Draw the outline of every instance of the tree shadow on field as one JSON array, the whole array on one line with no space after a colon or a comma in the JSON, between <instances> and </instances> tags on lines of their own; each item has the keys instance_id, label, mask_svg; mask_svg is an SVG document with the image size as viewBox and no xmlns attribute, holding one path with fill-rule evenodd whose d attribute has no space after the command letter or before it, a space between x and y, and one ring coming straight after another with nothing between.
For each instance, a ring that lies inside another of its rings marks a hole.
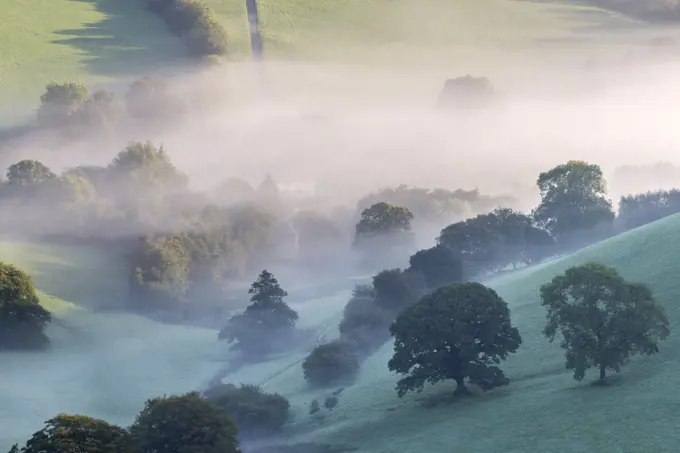
<instances>
[{"instance_id":1,"label":"tree shadow on field","mask_svg":"<svg viewBox=\"0 0 680 453\"><path fill-rule=\"evenodd\" d=\"M101 76L118 77L142 75L161 68L187 55L181 41L170 33L161 19L144 9L141 0L66 0L92 4L95 9L106 16L100 22L84 24L83 28L58 30L54 33L65 37L53 42L78 48L86 57L86 70L92 74Z\"/></svg>"}]
</instances>

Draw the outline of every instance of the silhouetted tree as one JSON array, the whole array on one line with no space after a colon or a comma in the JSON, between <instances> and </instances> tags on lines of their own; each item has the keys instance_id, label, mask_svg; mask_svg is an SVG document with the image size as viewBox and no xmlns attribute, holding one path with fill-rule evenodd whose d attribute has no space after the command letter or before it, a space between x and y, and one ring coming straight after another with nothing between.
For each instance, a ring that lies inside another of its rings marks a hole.
<instances>
[{"instance_id":1,"label":"silhouetted tree","mask_svg":"<svg viewBox=\"0 0 680 453\"><path fill-rule=\"evenodd\" d=\"M236 427L225 411L209 400L201 397L198 393L194 392L183 395L149 399L129 430L132 437L142 453L168 452L197 453L239 453Z\"/></svg>"},{"instance_id":2,"label":"silhouetted tree","mask_svg":"<svg viewBox=\"0 0 680 453\"><path fill-rule=\"evenodd\" d=\"M405 376L397 382L397 390L400 397L409 391L422 390L426 382L435 383L442 380L451 379L457 383L456 394L469 394L465 384L466 379L486 391L509 382L497 364L506 359L509 354L517 351L522 342L519 332L511 323L508 306L495 291L478 283L464 283L445 286L423 297L419 302L406 308L392 325L390 331L395 340L395 354L388 364L389 369Z\"/></svg>"},{"instance_id":3,"label":"silhouetted tree","mask_svg":"<svg viewBox=\"0 0 680 453\"><path fill-rule=\"evenodd\" d=\"M643 284L626 282L614 269L598 263L590 263L570 268L563 275L557 276L549 283L540 288L542 304L547 310L548 322L543 333L552 341L560 332L563 338L561 345L566 351L566 367L574 371L574 378L581 381L590 367L599 367L599 380L604 382L607 369L617 371L628 362L630 356L637 353L650 354L658 352L658 341L666 338L669 333L669 322L663 308L654 298L650 289Z\"/></svg>"},{"instance_id":4,"label":"silhouetted tree","mask_svg":"<svg viewBox=\"0 0 680 453\"><path fill-rule=\"evenodd\" d=\"M439 245L428 249L420 250L410 257L409 262L410 265L407 272L414 272L423 276L425 282L428 289L432 290L445 285L462 281L464 273L462 260L453 253L450 249Z\"/></svg>"}]
</instances>

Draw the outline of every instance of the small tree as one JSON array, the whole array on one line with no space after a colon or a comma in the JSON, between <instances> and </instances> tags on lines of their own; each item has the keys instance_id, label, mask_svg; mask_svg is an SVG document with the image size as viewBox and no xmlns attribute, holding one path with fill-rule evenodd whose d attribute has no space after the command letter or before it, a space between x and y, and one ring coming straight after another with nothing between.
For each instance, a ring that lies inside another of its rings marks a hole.
<instances>
[{"instance_id":1,"label":"small tree","mask_svg":"<svg viewBox=\"0 0 680 453\"><path fill-rule=\"evenodd\" d=\"M89 91L83 84L70 82L61 84L57 83L51 83L47 85L45 93L41 97L41 102L38 111L38 120L40 125L48 127L61 127L70 125L76 115L83 104L89 97Z\"/></svg>"},{"instance_id":2,"label":"small tree","mask_svg":"<svg viewBox=\"0 0 680 453\"><path fill-rule=\"evenodd\" d=\"M304 377L310 384L323 387L338 382L351 381L356 375L359 369L359 363L356 357L347 345L339 341L333 341L333 342L322 344L314 348L304 361L302 365Z\"/></svg>"},{"instance_id":3,"label":"small tree","mask_svg":"<svg viewBox=\"0 0 680 453\"><path fill-rule=\"evenodd\" d=\"M393 313L379 306L375 302L376 292L370 285L357 285L353 291L352 297L345 306L342 319L339 325L340 338L354 353L368 354L389 339L389 327L394 318Z\"/></svg>"},{"instance_id":4,"label":"small tree","mask_svg":"<svg viewBox=\"0 0 680 453\"><path fill-rule=\"evenodd\" d=\"M261 355L265 354L279 346L292 335L299 315L284 302L287 293L282 289L274 275L264 269L248 291L251 296L251 303L246 309L244 313L231 318L219 334L219 339L225 339L231 342L237 342L237 347L247 353Z\"/></svg>"},{"instance_id":5,"label":"small tree","mask_svg":"<svg viewBox=\"0 0 680 453\"><path fill-rule=\"evenodd\" d=\"M379 306L395 314L395 315L410 304L415 303L425 290L425 284L421 275L413 272L405 272L399 269L392 269L382 271L373 277L373 286L375 293L375 303Z\"/></svg>"},{"instance_id":6,"label":"small tree","mask_svg":"<svg viewBox=\"0 0 680 453\"><path fill-rule=\"evenodd\" d=\"M364 210L361 214L361 218L356 227L356 233L355 242L359 242L367 238L377 236L399 233L406 233L411 231L411 222L413 219L413 215L407 208L393 205L385 202L379 202Z\"/></svg>"},{"instance_id":7,"label":"small tree","mask_svg":"<svg viewBox=\"0 0 680 453\"><path fill-rule=\"evenodd\" d=\"M6 176L10 185L19 186L29 186L41 183L48 181L53 180L57 177L49 168L39 161L26 159L13 164L8 168Z\"/></svg>"},{"instance_id":8,"label":"small tree","mask_svg":"<svg viewBox=\"0 0 680 453\"><path fill-rule=\"evenodd\" d=\"M573 370L575 380L582 380L588 368L599 367L599 381L604 382L607 369L617 371L628 362L630 356L637 353L650 354L658 352L658 341L666 338L669 333L669 322L662 306L656 302L650 289L643 284L627 282L612 268L596 263L590 263L568 269L565 274L556 277L540 289L542 304L548 311L547 315L548 321L543 334L552 342L559 331L563 338L561 345L566 351L566 368Z\"/></svg>"},{"instance_id":9,"label":"small tree","mask_svg":"<svg viewBox=\"0 0 680 453\"><path fill-rule=\"evenodd\" d=\"M239 387L229 384L220 384L205 392L205 396L226 412L235 422L238 428L240 436L244 438L254 438L265 435L277 434L290 417L290 404L286 398L278 394L271 394L263 392L259 387L252 385L243 385Z\"/></svg>"},{"instance_id":10,"label":"small tree","mask_svg":"<svg viewBox=\"0 0 680 453\"><path fill-rule=\"evenodd\" d=\"M397 390L400 397L412 390L421 391L426 382L434 383L451 378L457 383L455 394L465 395L470 393L465 384L465 379L485 390L508 384L508 380L497 364L506 359L508 354L517 352L522 340L518 330L512 326L508 306L495 291L478 283L464 283L445 286L425 296L417 303L407 308L391 326L390 331L395 340L394 355L388 364L389 369L405 376L397 382Z\"/></svg>"},{"instance_id":11,"label":"small tree","mask_svg":"<svg viewBox=\"0 0 680 453\"><path fill-rule=\"evenodd\" d=\"M104 421L81 415L61 414L45 422L45 427L32 436L21 450L14 450L18 453L80 453L132 453L136 451L132 446L129 434L125 429L108 423Z\"/></svg>"},{"instance_id":12,"label":"small tree","mask_svg":"<svg viewBox=\"0 0 680 453\"><path fill-rule=\"evenodd\" d=\"M49 345L49 340L43 330L51 320L51 314L40 305L32 279L26 273L11 265L0 262L0 349L6 348L11 349L38 349Z\"/></svg>"},{"instance_id":13,"label":"small tree","mask_svg":"<svg viewBox=\"0 0 680 453\"><path fill-rule=\"evenodd\" d=\"M147 401L144 408L138 415L130 430L133 439L142 452L220 453L239 453L236 426L225 412L212 402L202 397L195 391L184 395L156 398Z\"/></svg>"}]
</instances>

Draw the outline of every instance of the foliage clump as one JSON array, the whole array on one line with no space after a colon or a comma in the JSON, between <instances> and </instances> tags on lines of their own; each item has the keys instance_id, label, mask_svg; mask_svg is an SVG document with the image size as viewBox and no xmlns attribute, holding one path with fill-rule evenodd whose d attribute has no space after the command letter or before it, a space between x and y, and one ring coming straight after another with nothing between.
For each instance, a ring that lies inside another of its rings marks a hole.
<instances>
[{"instance_id":1,"label":"foliage clump","mask_svg":"<svg viewBox=\"0 0 680 453\"><path fill-rule=\"evenodd\" d=\"M205 3L199 0L145 0L149 9L163 18L170 31L182 39L190 55L198 57L218 55L226 55L228 50L227 33L215 18L213 13Z\"/></svg>"},{"instance_id":2,"label":"foliage clump","mask_svg":"<svg viewBox=\"0 0 680 453\"><path fill-rule=\"evenodd\" d=\"M32 279L26 273L14 266L0 261L0 349L41 349L49 346L49 339L43 331L52 320L50 313L40 305Z\"/></svg>"},{"instance_id":3,"label":"foliage clump","mask_svg":"<svg viewBox=\"0 0 680 453\"><path fill-rule=\"evenodd\" d=\"M355 353L350 348L348 345L338 340L315 347L312 351L302 363L304 377L310 384L323 387L340 382L352 381L355 377L359 369L359 363Z\"/></svg>"},{"instance_id":4,"label":"foliage clump","mask_svg":"<svg viewBox=\"0 0 680 453\"><path fill-rule=\"evenodd\" d=\"M517 351L522 342L519 332L511 323L508 306L495 291L478 283L464 283L446 286L424 296L421 300L405 309L391 326L390 331L395 340L394 355L388 364L389 369L405 376L398 381L397 390L400 397L411 391L421 391L427 382L434 383L444 380L454 380L457 385L455 394L468 395L466 380L486 391L502 385L507 385L509 381L497 364L506 359L508 355Z\"/></svg>"},{"instance_id":5,"label":"foliage clump","mask_svg":"<svg viewBox=\"0 0 680 453\"><path fill-rule=\"evenodd\" d=\"M214 403L202 397L196 391L182 395L149 399L130 428L130 432L135 443L142 452L172 452L199 453L239 453L236 427L228 415Z\"/></svg>"},{"instance_id":6,"label":"foliage clump","mask_svg":"<svg viewBox=\"0 0 680 453\"><path fill-rule=\"evenodd\" d=\"M565 349L566 367L573 371L575 380L583 379L587 370L592 367L599 368L599 382L605 381L607 369L619 372L633 354L652 354L658 352L658 342L669 335L669 322L663 308L654 298L650 289L646 285L625 281L615 269L596 263L589 263L584 265L570 268L564 273L541 287L542 304L547 310L548 321L544 333L552 342L559 333L563 339L560 346Z\"/></svg>"},{"instance_id":7,"label":"foliage clump","mask_svg":"<svg viewBox=\"0 0 680 453\"><path fill-rule=\"evenodd\" d=\"M259 387L252 385L243 385L239 387L229 384L220 384L206 391L205 396L234 420L238 428L240 437L249 439L276 434L280 432L283 426L290 419L290 403L286 398L278 394L272 394L262 391Z\"/></svg>"}]
</instances>

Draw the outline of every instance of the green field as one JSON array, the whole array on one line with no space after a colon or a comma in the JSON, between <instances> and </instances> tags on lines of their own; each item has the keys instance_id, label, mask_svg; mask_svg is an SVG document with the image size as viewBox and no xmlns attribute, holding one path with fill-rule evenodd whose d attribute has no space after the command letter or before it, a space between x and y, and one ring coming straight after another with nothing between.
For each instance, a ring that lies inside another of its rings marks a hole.
<instances>
[{"instance_id":1,"label":"green field","mask_svg":"<svg viewBox=\"0 0 680 453\"><path fill-rule=\"evenodd\" d=\"M167 32L162 21L143 9L141 0L5 0L0 3L0 99L3 106L0 110L10 109L9 103L14 101L35 103L45 85L51 81L79 81L90 84L110 82L119 78L146 73L183 55L179 40Z\"/></svg>"},{"instance_id":2,"label":"green field","mask_svg":"<svg viewBox=\"0 0 680 453\"><path fill-rule=\"evenodd\" d=\"M100 308L108 303L120 303L127 295L127 274L122 256L113 255L110 250L104 251L100 247L84 246L60 246L11 241L0 241L0 261L6 261L19 267L31 275L38 289L42 304L52 311L59 312L75 308Z\"/></svg>"},{"instance_id":3,"label":"green field","mask_svg":"<svg viewBox=\"0 0 680 453\"><path fill-rule=\"evenodd\" d=\"M562 259L500 277L488 282L509 302L513 318L525 341L519 352L503 366L512 380L510 386L468 400L426 409L425 403L453 392L454 384L443 384L428 388L423 394L411 394L400 400L393 389L397 378L388 372L386 364L392 353L392 345L386 345L364 364L357 384L343 391L338 408L319 419L306 414L311 399L323 397L323 393L306 389L299 365L266 382L265 388L281 392L291 399L296 409L296 420L289 432L295 441L329 442L354 446L364 453L433 451L496 452L676 452L680 443L676 415L680 400L675 391L680 382L680 304L679 260L680 216L675 216L594 245ZM563 351L556 345L548 343L540 334L545 322L545 313L539 303L538 287L568 267L595 259L615 267L627 278L648 283L667 310L671 322L672 336L661 345L661 353L650 357L636 357L619 375L612 375L612 386L605 388L590 385L597 377L592 371L583 382L576 382L564 367ZM226 379L231 382L251 381L261 382L301 357L291 357L246 369Z\"/></svg>"}]
</instances>

